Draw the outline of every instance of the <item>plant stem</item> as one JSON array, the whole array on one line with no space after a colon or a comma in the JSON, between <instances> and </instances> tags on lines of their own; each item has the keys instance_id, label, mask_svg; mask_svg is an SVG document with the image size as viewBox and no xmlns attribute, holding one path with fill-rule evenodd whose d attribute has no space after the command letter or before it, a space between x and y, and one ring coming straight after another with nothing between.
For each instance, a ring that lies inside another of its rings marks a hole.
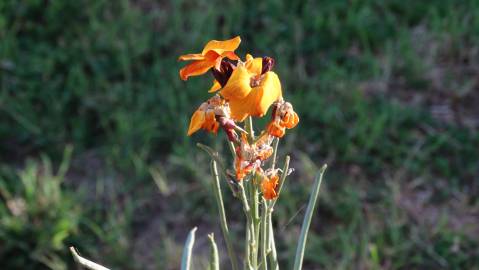
<instances>
[{"instance_id":1,"label":"plant stem","mask_svg":"<svg viewBox=\"0 0 479 270\"><path fill-rule=\"evenodd\" d=\"M197 143L197 147L198 147L207 153L211 158L213 160L219 165L221 173L225 178L228 186L232 193L234 197L238 196L233 186L228 179L229 179L227 173L226 175L226 170L224 165L220 157L219 156L218 152L214 151L211 147L204 145L200 143Z\"/></svg>"},{"instance_id":2,"label":"plant stem","mask_svg":"<svg viewBox=\"0 0 479 270\"><path fill-rule=\"evenodd\" d=\"M226 244L232 267L233 270L237 270L237 264L236 254L234 251L226 218L225 210L224 209L224 205L221 192L220 182L217 168L216 161L212 160L211 164L211 168L213 176L214 189L215 196L217 203L220 217L220 221L221 227Z\"/></svg>"},{"instance_id":3,"label":"plant stem","mask_svg":"<svg viewBox=\"0 0 479 270\"><path fill-rule=\"evenodd\" d=\"M194 227L189 233L186 241L185 244L183 251L181 263L181 270L189 270L191 262L192 250L195 240L195 233L198 227Z\"/></svg>"},{"instance_id":4,"label":"plant stem","mask_svg":"<svg viewBox=\"0 0 479 270\"><path fill-rule=\"evenodd\" d=\"M250 242L250 255L249 253L250 259L249 259L251 267L251 268L256 269L257 265L257 262L255 258L255 253L254 251L257 245L257 242L255 238L255 232L254 223L251 219L249 226Z\"/></svg>"},{"instance_id":5,"label":"plant stem","mask_svg":"<svg viewBox=\"0 0 479 270\"><path fill-rule=\"evenodd\" d=\"M307 208L302 225L300 236L296 252L294 265L293 270L301 270L303 261L306 243L308 233L317 199L319 195L320 186L323 178L324 173L327 167L326 163L319 171L318 175L316 176L312 192L310 196L309 202Z\"/></svg>"},{"instance_id":6,"label":"plant stem","mask_svg":"<svg viewBox=\"0 0 479 270\"><path fill-rule=\"evenodd\" d=\"M257 263L259 250L259 242L260 230L259 226L260 224L259 207L259 203L258 199L259 195L258 189L256 184L257 178L256 180L257 175L253 173L253 179L254 179L251 183L253 187L253 196L252 200L253 206L253 213L254 233L255 243L256 243L253 256L254 262L253 266L257 267Z\"/></svg>"},{"instance_id":7,"label":"plant stem","mask_svg":"<svg viewBox=\"0 0 479 270\"><path fill-rule=\"evenodd\" d=\"M74 247L70 247L70 251L72 254L75 261L76 262L80 265L88 269L95 270L110 270L110 269L82 257L81 257L75 249Z\"/></svg>"},{"instance_id":8,"label":"plant stem","mask_svg":"<svg viewBox=\"0 0 479 270\"><path fill-rule=\"evenodd\" d=\"M232 154L234 160L236 157L236 150L233 142L229 141L228 140L228 145Z\"/></svg>"},{"instance_id":9,"label":"plant stem","mask_svg":"<svg viewBox=\"0 0 479 270\"><path fill-rule=\"evenodd\" d=\"M288 174L290 160L290 156L286 156L282 172L279 184L278 192L277 196L278 195L276 199L274 199L270 205L270 211L273 211L274 207L276 203L279 198L281 192L285 181Z\"/></svg>"},{"instance_id":10,"label":"plant stem","mask_svg":"<svg viewBox=\"0 0 479 270\"><path fill-rule=\"evenodd\" d=\"M274 138L273 145L273 155L271 165L271 169L274 170L276 165L277 153L277 151L279 143L279 138Z\"/></svg>"},{"instance_id":11,"label":"plant stem","mask_svg":"<svg viewBox=\"0 0 479 270\"><path fill-rule=\"evenodd\" d=\"M257 208L256 206L257 202L257 198L255 202L255 193L256 195L254 184L254 179L255 175L252 175L250 180L248 182L248 191L250 206L250 212L249 219L251 223L249 226L250 228L251 239L250 246L250 254L251 258L250 260L253 268L256 269L257 267L257 254L258 240L256 232L256 214Z\"/></svg>"},{"instance_id":12,"label":"plant stem","mask_svg":"<svg viewBox=\"0 0 479 270\"><path fill-rule=\"evenodd\" d=\"M250 116L246 118L245 123L245 128L248 133L249 143L251 144L253 143L255 139L253 125L252 117Z\"/></svg>"},{"instance_id":13,"label":"plant stem","mask_svg":"<svg viewBox=\"0 0 479 270\"><path fill-rule=\"evenodd\" d=\"M219 258L217 246L214 239L214 234L212 233L208 235L211 247L210 252L210 270L219 270Z\"/></svg>"},{"instance_id":14,"label":"plant stem","mask_svg":"<svg viewBox=\"0 0 479 270\"><path fill-rule=\"evenodd\" d=\"M268 266L267 263L267 252L269 242L268 244L267 240L269 238L267 237L269 228L268 225L268 208L266 200L262 197L262 206L261 227L261 269L263 270L267 270Z\"/></svg>"},{"instance_id":15,"label":"plant stem","mask_svg":"<svg viewBox=\"0 0 479 270\"><path fill-rule=\"evenodd\" d=\"M252 235L251 228L252 222L250 214L250 209L247 198L245 189L244 188L244 181L241 181L238 185L240 190L241 198L243 205L243 209L246 216L247 221L247 225L245 230L246 232L245 256L244 268L246 269L250 269L252 268L251 263L251 257Z\"/></svg>"},{"instance_id":16,"label":"plant stem","mask_svg":"<svg viewBox=\"0 0 479 270\"><path fill-rule=\"evenodd\" d=\"M269 231L269 245L271 250L269 254L270 261L270 265L272 270L279 270L279 268L277 258L277 253L275 243L273 227L272 222L272 217L271 212L270 210L268 223Z\"/></svg>"}]
</instances>

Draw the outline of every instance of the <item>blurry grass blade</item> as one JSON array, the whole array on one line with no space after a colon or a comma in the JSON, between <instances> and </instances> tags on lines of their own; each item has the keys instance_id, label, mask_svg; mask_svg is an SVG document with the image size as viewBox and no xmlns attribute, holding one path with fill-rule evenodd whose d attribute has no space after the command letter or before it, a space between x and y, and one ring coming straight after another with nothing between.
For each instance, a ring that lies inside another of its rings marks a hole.
<instances>
[{"instance_id":1,"label":"blurry grass blade","mask_svg":"<svg viewBox=\"0 0 479 270\"><path fill-rule=\"evenodd\" d=\"M373 244L370 244L368 248L369 248L369 251L371 259L377 269L379 269L380 263L379 254L377 245Z\"/></svg>"},{"instance_id":2,"label":"blurry grass blade","mask_svg":"<svg viewBox=\"0 0 479 270\"><path fill-rule=\"evenodd\" d=\"M58 178L63 179L69 167L73 151L73 146L71 145L67 145L64 151L63 159L59 169L57 175Z\"/></svg>"},{"instance_id":3,"label":"blurry grass blade","mask_svg":"<svg viewBox=\"0 0 479 270\"><path fill-rule=\"evenodd\" d=\"M166 195L170 194L170 190L167 184L167 182L161 172L159 167L150 166L149 171L155 183L159 190L162 195Z\"/></svg>"},{"instance_id":4,"label":"blurry grass blade","mask_svg":"<svg viewBox=\"0 0 479 270\"><path fill-rule=\"evenodd\" d=\"M70 252L71 252L73 256L75 261L80 265L88 269L95 270L110 270L110 269L82 257L78 254L74 247L70 247Z\"/></svg>"},{"instance_id":5,"label":"blurry grass blade","mask_svg":"<svg viewBox=\"0 0 479 270\"><path fill-rule=\"evenodd\" d=\"M320 170L315 180L314 184L305 215L302 226L300 236L298 243L296 252L294 265L293 270L301 270L303 261L306 243L308 233L312 218L315 207L319 193L322 180L325 171L327 167L326 163Z\"/></svg>"},{"instance_id":6,"label":"blurry grass blade","mask_svg":"<svg viewBox=\"0 0 479 270\"><path fill-rule=\"evenodd\" d=\"M181 263L181 270L189 270L190 268L192 252L193 247L195 240L195 233L198 227L194 227L189 233L186 241L185 244L183 251Z\"/></svg>"},{"instance_id":7,"label":"blurry grass blade","mask_svg":"<svg viewBox=\"0 0 479 270\"><path fill-rule=\"evenodd\" d=\"M209 270L219 270L219 258L217 246L214 239L214 234L212 233L208 235L208 237L210 244L210 261Z\"/></svg>"}]
</instances>

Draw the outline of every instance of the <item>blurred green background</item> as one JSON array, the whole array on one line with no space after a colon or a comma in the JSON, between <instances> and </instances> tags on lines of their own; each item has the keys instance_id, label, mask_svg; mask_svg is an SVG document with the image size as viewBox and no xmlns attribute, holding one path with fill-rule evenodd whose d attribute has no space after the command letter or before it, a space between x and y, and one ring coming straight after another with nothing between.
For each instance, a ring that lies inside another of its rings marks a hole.
<instances>
[{"instance_id":1,"label":"blurred green background","mask_svg":"<svg viewBox=\"0 0 479 270\"><path fill-rule=\"evenodd\" d=\"M74 266L66 248L74 244L82 254L115 269L178 269L182 246L190 227L199 226L194 261L197 269L203 269L208 252L206 234L212 231L216 233L224 266L228 267L213 198L207 156L194 146L199 141L223 150L224 133L216 137L204 134L186 137L189 116L208 95L211 78L192 78L186 83L179 80L177 56L181 54L199 52L208 40L242 36L239 54L268 55L276 59L286 98L292 101L301 119L300 125L281 142L281 156L291 153L295 169L276 208L275 224L279 256L284 269L291 267L297 237L315 170L323 163L329 164L307 247L304 269L479 269L479 1L346 0L328 1L221 1L83 0L79 1L1 0L0 8L0 269L70 269ZM225 189L227 211L241 251L242 226L241 208Z\"/></svg>"}]
</instances>

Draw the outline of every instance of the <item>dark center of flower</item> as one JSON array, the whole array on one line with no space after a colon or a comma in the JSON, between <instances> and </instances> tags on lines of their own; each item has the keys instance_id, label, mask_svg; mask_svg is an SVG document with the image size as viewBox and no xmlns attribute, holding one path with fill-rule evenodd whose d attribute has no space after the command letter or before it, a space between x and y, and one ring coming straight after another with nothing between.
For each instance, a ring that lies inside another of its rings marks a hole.
<instances>
[{"instance_id":1,"label":"dark center of flower","mask_svg":"<svg viewBox=\"0 0 479 270\"><path fill-rule=\"evenodd\" d=\"M224 59L221 62L220 68L219 70L215 68L212 69L212 73L216 80L220 83L221 87L224 87L231 76L232 73L236 65Z\"/></svg>"}]
</instances>

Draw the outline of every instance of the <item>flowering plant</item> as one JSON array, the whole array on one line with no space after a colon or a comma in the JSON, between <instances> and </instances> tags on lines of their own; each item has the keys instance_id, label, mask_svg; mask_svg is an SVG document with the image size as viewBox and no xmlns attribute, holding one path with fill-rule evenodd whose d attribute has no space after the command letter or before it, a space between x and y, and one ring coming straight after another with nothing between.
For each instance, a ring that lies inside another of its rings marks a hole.
<instances>
[{"instance_id":1,"label":"flowering plant","mask_svg":"<svg viewBox=\"0 0 479 270\"><path fill-rule=\"evenodd\" d=\"M241 41L240 36L229 40L221 41L213 40L207 43L201 53L183 55L178 58L182 61L193 61L179 71L181 79L186 80L190 77L205 74L210 70L214 78L212 88L208 91L214 95L201 104L192 116L188 130L188 136L201 129L216 134L220 128L225 132L232 157L232 169L226 169L224 163L217 152L205 145L197 144L212 157L211 168L214 180L214 190L219 212L222 231L231 265L231 269L239 269L237 253L235 252L227 222L220 185L220 176L224 177L234 196L241 201L246 219L246 232L242 264L244 269L279 269L274 237L272 214L286 178L293 171L289 166L289 156L287 156L282 169L276 167L278 143L285 134L287 129L293 129L299 122L299 118L291 103L284 100L280 81L278 76L273 70L275 62L271 57L254 57L247 53L244 62L234 53ZM321 181L326 166L322 167L315 182L303 224L295 259L294 269L301 269L307 233L318 194ZM182 269L188 269L196 227L188 237L183 256ZM271 118L265 128L256 137L252 119L264 117L268 111L271 107ZM219 269L218 256L214 239L210 236L212 247L211 269Z\"/></svg>"},{"instance_id":2,"label":"flowering plant","mask_svg":"<svg viewBox=\"0 0 479 270\"><path fill-rule=\"evenodd\" d=\"M201 130L217 134L220 128L225 132L232 158L231 169L227 169L223 160L215 150L205 145L197 145L210 155L215 198L217 203L221 227L232 269L236 270L240 267L228 224L222 196L220 178L224 178L234 197L241 202L246 219L244 253L242 263L243 269L251 270L262 269L279 269L272 218L273 211L287 177L293 170L289 165L290 157L286 156L282 169L276 166L279 141L285 134L287 129L291 129L298 125L299 118L291 103L284 100L280 81L278 76L273 70L276 61L270 57L254 57L247 53L244 61L233 52L238 48L241 41L239 37L223 41L213 40L207 43L201 53L181 55L179 61L192 61L179 71L180 78L186 81L189 77L202 75L210 71L214 77L213 84L209 91L212 95L208 100L202 103L192 115L187 133L189 135ZM307 236L322 179L326 166L324 165L316 177L300 233L293 269L301 270ZM196 230L196 226L190 231L184 247L181 266L182 270L189 270ZM262 131L256 137L252 119L264 117L268 111L271 107L271 119ZM219 270L219 256L213 234L209 238L211 245L210 270ZM108 269L80 256L72 247L71 252L78 263L89 269Z\"/></svg>"}]
</instances>

